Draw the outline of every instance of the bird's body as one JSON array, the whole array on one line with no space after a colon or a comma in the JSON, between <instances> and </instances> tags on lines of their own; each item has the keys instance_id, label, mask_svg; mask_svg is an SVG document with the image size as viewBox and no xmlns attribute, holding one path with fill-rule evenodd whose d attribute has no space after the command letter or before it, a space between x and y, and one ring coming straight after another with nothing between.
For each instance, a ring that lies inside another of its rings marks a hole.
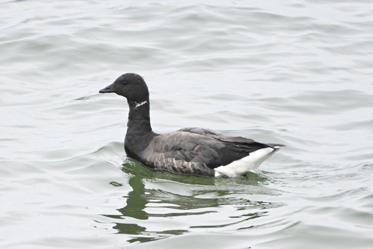
<instances>
[{"instance_id":1,"label":"bird's body","mask_svg":"<svg viewBox=\"0 0 373 249\"><path fill-rule=\"evenodd\" d=\"M198 128L184 128L171 133L159 134L153 132L150 123L150 117L149 112L150 108L149 95L147 87L143 79L138 74L125 74L120 77L111 85L100 91L101 93L110 92L114 92L127 98L130 109L128 121L128 127L125 142L125 149L128 156L139 161L155 170L166 171L183 174L236 177L256 168L277 149L275 145L268 145L243 137L230 137L222 135L206 129Z\"/></svg>"}]
</instances>

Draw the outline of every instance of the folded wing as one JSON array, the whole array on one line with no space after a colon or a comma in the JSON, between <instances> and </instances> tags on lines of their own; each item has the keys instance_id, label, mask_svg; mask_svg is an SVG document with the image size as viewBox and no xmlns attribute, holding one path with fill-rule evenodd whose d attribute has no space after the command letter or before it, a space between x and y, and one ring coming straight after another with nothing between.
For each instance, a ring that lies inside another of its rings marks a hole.
<instances>
[{"instance_id":1,"label":"folded wing","mask_svg":"<svg viewBox=\"0 0 373 249\"><path fill-rule=\"evenodd\" d=\"M270 147L270 146L256 142L253 140L241 137L227 137L206 129L196 128L187 128L174 132L160 135L154 138L151 144L144 151L142 157L145 159L146 163L159 170L174 171L189 174L197 174L214 175L214 168L221 166L230 164L232 162L247 156L252 152L262 148Z\"/></svg>"}]
</instances>

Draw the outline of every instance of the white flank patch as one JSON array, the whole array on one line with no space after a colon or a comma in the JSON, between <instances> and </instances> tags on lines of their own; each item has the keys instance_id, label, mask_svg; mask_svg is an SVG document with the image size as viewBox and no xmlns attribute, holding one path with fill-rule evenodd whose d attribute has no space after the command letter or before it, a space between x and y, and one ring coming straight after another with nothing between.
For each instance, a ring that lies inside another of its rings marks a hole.
<instances>
[{"instance_id":1,"label":"white flank patch","mask_svg":"<svg viewBox=\"0 0 373 249\"><path fill-rule=\"evenodd\" d=\"M249 156L248 156L224 166L220 166L216 168L215 169L215 177L223 176L228 177L237 177L242 175L249 171L253 170L259 167L260 164L272 154L275 150L273 148L267 147L269 148L263 148L249 154Z\"/></svg>"},{"instance_id":2,"label":"white flank patch","mask_svg":"<svg viewBox=\"0 0 373 249\"><path fill-rule=\"evenodd\" d=\"M142 101L144 102L136 103L135 108L137 108L148 103L147 101Z\"/></svg>"}]
</instances>

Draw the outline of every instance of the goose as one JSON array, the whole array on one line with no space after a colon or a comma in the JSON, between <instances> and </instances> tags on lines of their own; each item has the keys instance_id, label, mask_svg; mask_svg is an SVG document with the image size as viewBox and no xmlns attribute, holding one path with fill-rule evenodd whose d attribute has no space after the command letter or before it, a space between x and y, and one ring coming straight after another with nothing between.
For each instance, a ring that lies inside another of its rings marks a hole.
<instances>
[{"instance_id":1,"label":"goose","mask_svg":"<svg viewBox=\"0 0 373 249\"><path fill-rule=\"evenodd\" d=\"M245 174L259 167L259 165L281 147L281 145L260 143L248 138L240 137L225 136L219 133L203 128L184 128L173 132L162 134L155 133L152 129L150 119L150 111L149 90L143 78L139 75L135 73L125 73L116 79L113 83L99 91L99 93L115 93L126 98L129 106L129 111L126 136L124 146L127 156L155 170L162 171L166 171L177 174L198 175L221 177L237 177Z\"/></svg>"}]
</instances>

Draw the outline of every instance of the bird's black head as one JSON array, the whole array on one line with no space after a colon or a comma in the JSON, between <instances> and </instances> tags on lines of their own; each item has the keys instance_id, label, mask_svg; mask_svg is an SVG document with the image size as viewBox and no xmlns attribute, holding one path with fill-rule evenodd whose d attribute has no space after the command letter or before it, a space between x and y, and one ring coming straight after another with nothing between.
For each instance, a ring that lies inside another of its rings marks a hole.
<instances>
[{"instance_id":1,"label":"bird's black head","mask_svg":"<svg viewBox=\"0 0 373 249\"><path fill-rule=\"evenodd\" d=\"M149 94L147 86L144 80L140 75L133 73L126 73L117 78L112 84L99 91L99 93L115 93L122 96L126 97L128 101L140 102L148 100Z\"/></svg>"}]
</instances>

